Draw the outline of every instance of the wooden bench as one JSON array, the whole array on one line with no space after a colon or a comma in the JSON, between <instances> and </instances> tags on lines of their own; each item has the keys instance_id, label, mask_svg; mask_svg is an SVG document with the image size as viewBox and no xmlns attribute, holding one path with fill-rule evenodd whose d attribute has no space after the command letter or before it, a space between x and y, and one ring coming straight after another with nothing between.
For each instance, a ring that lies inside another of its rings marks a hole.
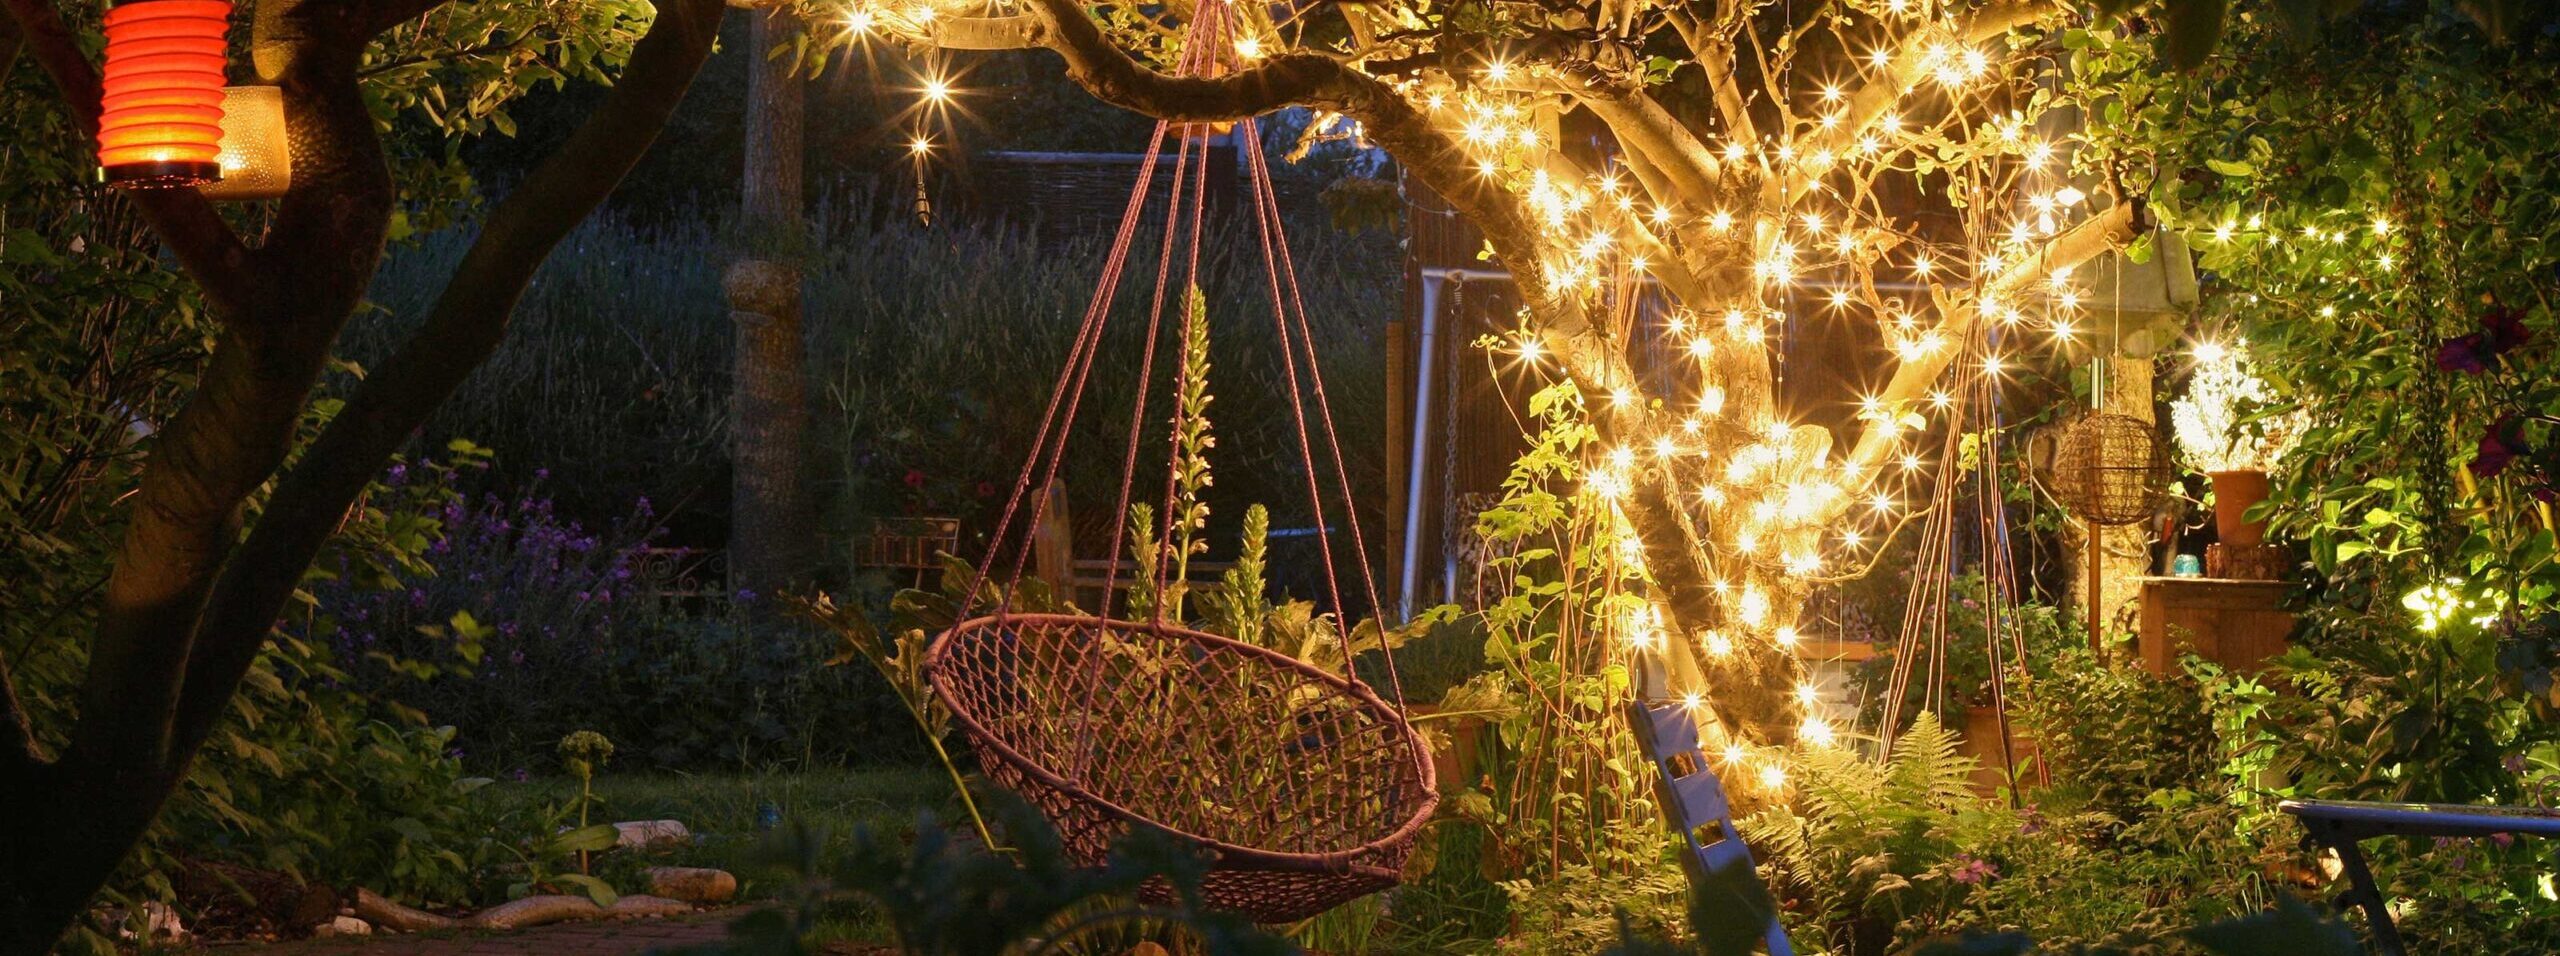
<instances>
[{"instance_id":1,"label":"wooden bench","mask_svg":"<svg viewBox=\"0 0 2560 956\"><path fill-rule=\"evenodd\" d=\"M1073 560L1070 596L1077 606L1108 615L1110 603L1119 596L1104 594L1107 583L1116 583L1117 587L1124 588L1136 580L1136 565L1128 559L1110 560L1094 558ZM1195 560L1188 563L1186 578L1191 597L1223 589L1222 576L1234 566L1232 562Z\"/></svg>"}]
</instances>

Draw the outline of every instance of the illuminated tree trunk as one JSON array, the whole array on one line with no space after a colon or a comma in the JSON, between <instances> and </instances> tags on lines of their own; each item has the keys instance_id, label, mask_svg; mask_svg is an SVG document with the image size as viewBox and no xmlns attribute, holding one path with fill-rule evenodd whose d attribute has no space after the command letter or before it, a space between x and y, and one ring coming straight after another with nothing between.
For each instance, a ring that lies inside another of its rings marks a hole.
<instances>
[{"instance_id":1,"label":"illuminated tree trunk","mask_svg":"<svg viewBox=\"0 0 2560 956\"><path fill-rule=\"evenodd\" d=\"M797 60L787 54L801 24L778 6L755 14L746 56L750 72L742 211L753 257L734 264L724 279L734 322L731 528L726 560L734 587L767 596L804 579L813 568L816 549L815 514L804 472L808 417L799 250L803 241L803 85Z\"/></svg>"},{"instance_id":2,"label":"illuminated tree trunk","mask_svg":"<svg viewBox=\"0 0 2560 956\"><path fill-rule=\"evenodd\" d=\"M1552 228L1529 183L1509 184L1498 163L1477 163L1458 123L1433 121L1433 86L1399 84L1329 55L1303 51L1263 57L1243 72L1214 80L1172 78L1135 63L1071 0L1033 0L1026 15L935 20L927 39L947 49L1050 48L1065 59L1069 76L1100 99L1164 120L1215 123L1297 105L1339 113L1481 230L1518 289L1528 318L1519 350L1583 395L1601 448L1638 453L1669 437L1685 449L1665 462L1648 456L1627 466L1615 505L1637 539L1661 621L1660 659L1674 693L1700 693L1709 737L1767 746L1792 741L1803 714L1794 697L1807 672L1788 643L1805 595L1821 576L1822 531L1899 452L1894 427L1863 426L1844 453L1823 428L1787 422L1776 403L1769 349L1760 346L1758 327L1722 327L1727 309L1763 318L1782 304L1755 270L1794 225L1789 203L1817 188L1821 176L1800 163L1764 167L1747 160L1755 148L1777 151L1752 111L1785 91L1749 87L1732 36L1750 27L1749 15L1703 22L1690 7L1659 7L1706 76L1726 153L1708 149L1700 132L1657 101L1638 71L1616 52L1539 51L1497 71L1477 53L1421 52L1397 68L1437 74L1459 89L1484 84L1587 111L1610 129L1624 167L1619 196L1660 206L1663 226L1615 230L1618 247L1649 262L1648 274L1691 321L1718 326L1716 346L1699 371L1719 405L1694 432L1685 420L1706 395L1652 394L1597 298L1574 279L1577 238ZM1850 156L1873 127L1891 124L1901 98L1947 64L1937 49L1984 44L2063 9L2051 0L1998 0L1970 9L1949 30L1906 30L1875 73L1824 108L1837 114L1786 143L1790 155ZM1973 342L1992 303L2022 299L2042 280L2130 239L2141 210L2123 202L2074 226L2039 236L2039 246L1917 306L1947 343ZM1738 452L1781 453L1740 486L1755 494L1830 471L1844 477L1838 494L1782 523L1742 519L1757 502L1708 494ZM1886 409L1924 403L1961 350L1947 347L1904 357L1875 395ZM1555 150L1546 152L1541 183L1596 180ZM1603 4L1598 22L1627 23L1642 4ZM1357 6L1344 10L1351 29L1388 35L1397 27L1363 23Z\"/></svg>"}]
</instances>

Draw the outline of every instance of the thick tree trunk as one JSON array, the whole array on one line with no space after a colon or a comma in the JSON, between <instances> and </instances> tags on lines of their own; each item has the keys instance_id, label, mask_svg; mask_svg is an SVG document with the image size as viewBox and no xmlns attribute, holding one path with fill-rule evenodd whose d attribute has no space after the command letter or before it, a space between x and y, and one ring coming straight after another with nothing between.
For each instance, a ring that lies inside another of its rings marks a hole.
<instances>
[{"instance_id":1,"label":"thick tree trunk","mask_svg":"<svg viewBox=\"0 0 2560 956\"><path fill-rule=\"evenodd\" d=\"M284 89L296 175L260 248L250 251L192 190L132 196L202 287L225 329L193 395L154 440L107 587L76 723L60 758L46 763L23 732L0 751L0 956L47 953L124 859L188 772L194 754L215 727L310 560L390 454L496 345L515 300L553 244L600 202L655 136L710 51L720 11L718 0L665 4L603 108L495 212L418 334L369 378L275 490L245 543L238 538L242 505L281 465L334 339L366 289L381 252L395 190L355 75L367 39L407 13L370 5L268 1L258 6L258 72ZM98 80L74 36L42 0L7 0L11 17L84 125L95 124Z\"/></svg>"},{"instance_id":2,"label":"thick tree trunk","mask_svg":"<svg viewBox=\"0 0 2560 956\"><path fill-rule=\"evenodd\" d=\"M726 282L734 324L732 431L733 483L728 565L734 587L768 596L805 578L814 567L815 513L804 472L808 413L798 251L804 236L802 176L804 86L795 58L773 56L789 48L801 25L779 7L756 13L746 54L751 64L743 186L743 213L754 256L731 267Z\"/></svg>"}]
</instances>

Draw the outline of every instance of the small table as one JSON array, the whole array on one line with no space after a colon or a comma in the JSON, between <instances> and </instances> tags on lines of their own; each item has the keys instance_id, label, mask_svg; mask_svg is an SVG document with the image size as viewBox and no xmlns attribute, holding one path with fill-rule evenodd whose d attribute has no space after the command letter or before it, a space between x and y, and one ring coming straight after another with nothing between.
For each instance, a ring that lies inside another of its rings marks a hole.
<instances>
[{"instance_id":1,"label":"small table","mask_svg":"<svg viewBox=\"0 0 2560 956\"><path fill-rule=\"evenodd\" d=\"M2285 596L2300 587L2292 582L2178 577L2146 577L2140 579L2140 630L2137 648L2140 665L2157 677L2173 672L2180 653L2187 650L2236 672L2255 672L2267 658L2283 653L2296 616L2282 608Z\"/></svg>"},{"instance_id":2,"label":"small table","mask_svg":"<svg viewBox=\"0 0 2560 956\"><path fill-rule=\"evenodd\" d=\"M2468 837L2514 834L2560 839L2560 811L2535 808L2442 804L2420 804L2317 800L2287 800L2280 803L2280 809L2299 818L2313 841L2336 852L2352 887L2334 900L2338 907L2359 906L2366 912L2374 950L2389 956L2405 956L2406 950L2358 846L2362 840L2383 836Z\"/></svg>"}]
</instances>

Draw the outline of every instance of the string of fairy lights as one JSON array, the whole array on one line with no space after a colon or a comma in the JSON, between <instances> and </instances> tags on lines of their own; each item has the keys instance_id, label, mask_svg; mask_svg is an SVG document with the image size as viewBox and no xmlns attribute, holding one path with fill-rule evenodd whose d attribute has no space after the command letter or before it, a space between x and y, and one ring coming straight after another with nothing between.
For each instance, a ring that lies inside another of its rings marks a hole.
<instances>
[{"instance_id":1,"label":"string of fairy lights","mask_svg":"<svg viewBox=\"0 0 2560 956\"><path fill-rule=\"evenodd\" d=\"M1723 659L1758 641L1798 656L1795 737L1803 746L1835 747L1851 736L1827 710L1806 658L1824 653L1795 613L1806 589L1861 573L1881 558L1896 532L1926 516L1942 469L1960 467L1947 428L1992 427L1977 409L2040 347L2069 360L2094 330L2071 262L2046 260L2047 246L2106 207L2075 172L2066 139L2045 132L2046 86L2060 65L2032 45L1967 34L1967 6L1947 0L1846 0L1874 41L1862 51L1799 64L1800 43L1745 47L1770 92L1754 129L1679 130L1716 188L1700 192L1630 156L1587 170L1570 158L1555 119L1576 102L1575 82L1549 62L1492 55L1467 68L1407 73L1387 80L1461 148L1476 177L1509 193L1543 231L1535 249L1502 251L1590 309L1657 336L1678 363L1678 395L1652 396L1623 385L1586 399L1647 410L1652 424L1636 442L1599 451L1587 465L1581 489L1626 570L1593 605L1617 616L1604 626L1631 654L1660 651L1679 625L1644 594L1643 552L1626 505L1640 478L1674 481L1715 573L1724 621L1688 635L1697 654ZM1871 327L1888 380L1855 398L1858 441L1835 455L1827 428L1790 419L1764 384L1739 393L1730 371L1736 360L1777 364L1787 321L1812 315ZM926 45L955 18L1018 13L1002 1L857 3L841 19L848 37ZM1749 278L1721 301L1678 301L1654 322L1633 321L1660 274L1747 256ZM1786 787L1788 749L1730 737L1723 748L1724 769L1776 792ZM937 72L919 87L913 145L919 180L956 87ZM1234 53L1250 64L1286 44L1267 10L1240 18ZM1503 347L1532 368L1553 365L1537 330L1524 325ZM2217 243L2281 237L2257 215L2216 230ZM2303 241L2344 242L2348 230L2311 226ZM1672 693L1702 707L1714 689L1691 686ZM2389 221L2375 218L2369 235L2389 237ZM2397 262L2387 247L2375 261L2387 273Z\"/></svg>"}]
</instances>

